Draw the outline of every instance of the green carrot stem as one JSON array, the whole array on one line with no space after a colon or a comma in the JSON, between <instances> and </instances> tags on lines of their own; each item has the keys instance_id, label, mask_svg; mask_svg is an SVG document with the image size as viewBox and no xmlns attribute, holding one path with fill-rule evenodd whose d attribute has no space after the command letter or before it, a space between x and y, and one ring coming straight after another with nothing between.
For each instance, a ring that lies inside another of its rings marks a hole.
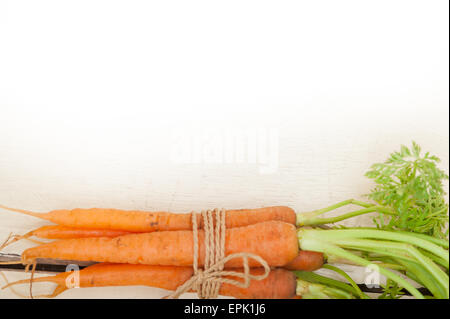
<instances>
[{"instance_id":1,"label":"green carrot stem","mask_svg":"<svg viewBox=\"0 0 450 319\"><path fill-rule=\"evenodd\" d=\"M336 209L338 208L352 204L354 201L353 199L349 199L332 205L321 209L312 211L307 213L302 213L305 214L311 214L317 216L325 213Z\"/></svg>"},{"instance_id":2,"label":"green carrot stem","mask_svg":"<svg viewBox=\"0 0 450 319\"><path fill-rule=\"evenodd\" d=\"M428 289L432 293L434 297L441 299L447 298L445 289L440 285L436 282L435 278L420 265L416 263L412 263L407 261L402 260L398 260L398 263L404 265L408 269L407 272L408 277L414 280Z\"/></svg>"},{"instance_id":3,"label":"green carrot stem","mask_svg":"<svg viewBox=\"0 0 450 319\"><path fill-rule=\"evenodd\" d=\"M301 295L303 299L353 299L352 294L340 289L335 288L320 284L312 283L299 279L297 279L297 295Z\"/></svg>"},{"instance_id":4,"label":"green carrot stem","mask_svg":"<svg viewBox=\"0 0 450 319\"><path fill-rule=\"evenodd\" d=\"M327 207L321 209L308 212L305 212L297 213L297 226L305 226L304 221L306 220L313 219L325 213L336 209L353 203L353 199L349 199Z\"/></svg>"},{"instance_id":5,"label":"green carrot stem","mask_svg":"<svg viewBox=\"0 0 450 319\"><path fill-rule=\"evenodd\" d=\"M449 241L447 240L424 234L399 230L395 230L396 233L401 234L405 234L410 236L414 236L418 238L426 240L432 242L437 245L447 249L449 248ZM374 228L368 227L359 227L357 228L362 230L366 229L371 230Z\"/></svg>"},{"instance_id":6,"label":"green carrot stem","mask_svg":"<svg viewBox=\"0 0 450 319\"><path fill-rule=\"evenodd\" d=\"M393 231L387 231L375 229L366 229L352 228L350 229L327 230L313 229L300 229L298 232L300 237L307 235L309 237L329 242L333 242L337 240L346 239L369 238L396 241L414 245L430 252L440 257L448 263L449 259L448 251L439 246L424 239L402 233L397 233Z\"/></svg>"},{"instance_id":7,"label":"green carrot stem","mask_svg":"<svg viewBox=\"0 0 450 319\"><path fill-rule=\"evenodd\" d=\"M427 257L422 254L414 247L409 247L409 249L412 255L416 257L424 267L428 270L429 274L431 274L445 290L446 295L446 298L449 298L449 278L447 274L433 262Z\"/></svg>"},{"instance_id":8,"label":"green carrot stem","mask_svg":"<svg viewBox=\"0 0 450 319\"><path fill-rule=\"evenodd\" d=\"M431 259L436 263L439 265L440 265L446 269L449 269L449 263L444 260L441 258L435 255L423 250L419 249L420 252L424 255Z\"/></svg>"},{"instance_id":9,"label":"green carrot stem","mask_svg":"<svg viewBox=\"0 0 450 319\"><path fill-rule=\"evenodd\" d=\"M422 285L428 289L432 293L434 297L439 298L445 298L446 293L445 288L441 286L429 272L421 265L415 261L411 261L403 258L377 257L369 256L369 259L373 261L386 261L386 263L377 264L387 268L399 270L405 272L406 276L416 282ZM391 263L393 263L392 266L394 267L390 267Z\"/></svg>"},{"instance_id":10,"label":"green carrot stem","mask_svg":"<svg viewBox=\"0 0 450 319\"><path fill-rule=\"evenodd\" d=\"M410 257L408 254L403 251L398 250L396 249L384 247L372 247L364 246L364 251L369 253L376 254L375 256L371 255L370 256L370 260L377 260L377 259L373 257L380 257L384 256L391 257L408 261L412 262L416 262L414 258ZM350 249L361 250L361 246L357 245L357 247L352 247L354 246L350 245L346 248Z\"/></svg>"},{"instance_id":11,"label":"green carrot stem","mask_svg":"<svg viewBox=\"0 0 450 319\"><path fill-rule=\"evenodd\" d=\"M338 267L327 264L325 264L321 267L323 268L331 270L342 276L342 277L346 279L355 290L360 298L363 299L368 298L361 290L354 280L345 272L339 268Z\"/></svg>"},{"instance_id":12,"label":"green carrot stem","mask_svg":"<svg viewBox=\"0 0 450 319\"><path fill-rule=\"evenodd\" d=\"M358 295L357 291L350 285L340 281L330 278L323 276L313 272L303 271L295 271L294 273L296 274L297 278L313 283L321 284L340 289L356 296Z\"/></svg>"},{"instance_id":13,"label":"green carrot stem","mask_svg":"<svg viewBox=\"0 0 450 319\"><path fill-rule=\"evenodd\" d=\"M356 200L352 199L346 200L327 207L309 212L299 213L297 215L297 226L316 225L331 223L333 223L357 216L368 213L377 211L385 214L392 215L398 215L395 211L388 207L377 205ZM327 212L329 212L344 206L350 205L351 204L357 205L368 209L359 210L336 217L328 218L321 219L317 217Z\"/></svg>"},{"instance_id":14,"label":"green carrot stem","mask_svg":"<svg viewBox=\"0 0 450 319\"><path fill-rule=\"evenodd\" d=\"M325 224L334 223L345 220L349 218L377 211L376 205L371 207L347 213L339 216L326 218L318 218L307 216L303 216L297 219L298 220L297 224L300 226L306 226L321 225Z\"/></svg>"},{"instance_id":15,"label":"green carrot stem","mask_svg":"<svg viewBox=\"0 0 450 319\"><path fill-rule=\"evenodd\" d=\"M403 278L392 272L382 267L379 267L375 264L363 258L357 256L335 245L329 244L325 242L318 240L314 238L299 238L299 241L301 249L321 252L325 253L329 255L335 255L344 258L353 262L358 265L366 267L377 267L378 271L385 276L390 279L397 283L411 293L415 297L419 299L424 299L424 297L413 285Z\"/></svg>"},{"instance_id":16,"label":"green carrot stem","mask_svg":"<svg viewBox=\"0 0 450 319\"><path fill-rule=\"evenodd\" d=\"M356 248L364 250L367 248L376 248L381 246L385 249L388 249L396 251L402 251L410 255L434 276L439 283L447 292L449 289L449 279L447 275L431 260L427 257L422 254L414 247L408 244L393 242L381 241L362 239L344 239L333 242L340 247L347 247Z\"/></svg>"}]
</instances>

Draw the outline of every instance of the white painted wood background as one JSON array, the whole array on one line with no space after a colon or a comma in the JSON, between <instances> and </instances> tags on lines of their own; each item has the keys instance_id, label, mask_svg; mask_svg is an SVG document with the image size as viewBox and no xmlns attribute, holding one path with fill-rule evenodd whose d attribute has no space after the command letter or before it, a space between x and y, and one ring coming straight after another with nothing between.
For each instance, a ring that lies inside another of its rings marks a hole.
<instances>
[{"instance_id":1,"label":"white painted wood background","mask_svg":"<svg viewBox=\"0 0 450 319\"><path fill-rule=\"evenodd\" d=\"M70 4L53 1L0 1L0 204L42 212L58 208L101 207L182 212L213 207L237 208L288 205L299 211L307 211L369 192L372 184L364 175L371 164L385 160L389 153L414 140L442 160L441 167L448 171L449 164L448 53L448 1L345 1L320 3L291 1L261 2L235 1L219 4L208 1L149 3L145 1L122 2L82 1ZM256 163L205 164L174 163L170 156L176 144L173 133L181 131L188 137L199 135L203 129L220 134L246 128L278 131L278 169L272 174L261 174ZM59 298L159 298L167 292L145 287L75 289L62 294ZM36 219L0 210L0 240L12 232L20 234L46 223ZM5 251L18 253L30 245L24 242L8 247ZM29 275L8 271L8 279L15 280ZM35 293L48 292L49 286L35 285ZM14 298L10 291L0 291L0 298ZM349 223L363 225L369 220L361 217Z\"/></svg>"}]
</instances>

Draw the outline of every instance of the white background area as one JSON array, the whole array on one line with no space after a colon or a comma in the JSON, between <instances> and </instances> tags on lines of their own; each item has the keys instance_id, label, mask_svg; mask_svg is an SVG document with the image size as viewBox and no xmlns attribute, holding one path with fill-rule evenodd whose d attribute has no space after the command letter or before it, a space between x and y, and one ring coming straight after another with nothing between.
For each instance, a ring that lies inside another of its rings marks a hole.
<instances>
[{"instance_id":1,"label":"white background area","mask_svg":"<svg viewBox=\"0 0 450 319\"><path fill-rule=\"evenodd\" d=\"M373 185L364 175L371 164L385 160L390 153L413 140L442 159L441 167L448 172L449 162L449 30L448 1L178 1L0 1L0 204L42 212L54 209L101 207L147 210L168 210L179 213L216 207L237 208L288 205L298 211L317 209L339 201L368 193ZM272 128L278 131L278 169L272 174L261 174L257 163L174 163L170 158L174 145L173 130L190 136L203 129L221 134L224 130L260 129L267 130ZM64 293L60 298L158 298L168 293L161 290L143 287L77 289ZM0 241L11 232L22 233L46 223L36 219L0 210ZM5 251L20 253L27 243L18 243ZM8 279L15 280L30 275L8 272ZM50 287L35 284L36 293L49 291ZM0 292L0 298L16 297L7 290ZM25 294L29 287L21 286Z\"/></svg>"}]
</instances>

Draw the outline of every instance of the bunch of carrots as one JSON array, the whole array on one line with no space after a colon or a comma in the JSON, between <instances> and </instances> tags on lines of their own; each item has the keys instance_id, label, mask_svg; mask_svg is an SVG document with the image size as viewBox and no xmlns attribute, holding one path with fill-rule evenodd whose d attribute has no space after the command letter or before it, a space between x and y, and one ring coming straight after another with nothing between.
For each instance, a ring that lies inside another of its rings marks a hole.
<instances>
[{"instance_id":1,"label":"bunch of carrots","mask_svg":"<svg viewBox=\"0 0 450 319\"><path fill-rule=\"evenodd\" d=\"M6 244L22 239L34 237L58 240L25 250L22 254L22 264L34 264L38 258L43 258L99 262L80 271L80 287L138 285L144 285L173 290L193 275L193 240L191 215L160 212L125 211L113 209L88 209L60 210L42 214L1 206L3 208L41 218L57 224L36 229L22 236L16 236ZM249 288L242 288L223 283L220 294L240 298L290 298L296 296L297 278L290 270L312 271L321 267L323 263L323 253L299 250L295 226L296 214L288 207L268 207L259 209L230 210L226 212L226 255L241 252L253 253L262 257L270 266L275 267L266 279L259 281L252 281ZM34 282L50 281L58 285L51 297L66 290L65 280L70 273L62 273L53 277L37 278ZM199 230L199 266L202 266L205 258L204 233ZM230 269L242 267L241 260L230 260L225 266ZM203 228L203 220L198 216L199 229ZM259 274L263 269L254 268L252 274ZM259 265L250 260L250 267ZM10 284L30 282L26 280Z\"/></svg>"},{"instance_id":2,"label":"bunch of carrots","mask_svg":"<svg viewBox=\"0 0 450 319\"><path fill-rule=\"evenodd\" d=\"M417 286L426 287L434 298L449 298L449 266L448 239L401 227L395 218L401 219L401 209L386 202L371 203L353 200L348 200L310 213L295 213L293 209L283 206L226 211L226 225L225 256L237 253L250 253L262 257L272 269L267 277L260 281L252 280L247 288L225 284L221 285L220 294L237 298L368 298L350 277L339 269L324 263L336 261L366 267L376 266L379 273L386 276L385 295L401 294L405 291L417 298L426 298ZM174 290L193 275L193 251L194 247L191 215L165 212L149 212L94 208L90 209L57 210L46 213L38 213L1 206L2 208L50 221L56 225L41 227L22 236L16 236L7 241L4 246L20 239L36 237L56 240L24 250L21 256L21 263L27 265L35 264L40 258L98 262L79 271L81 287L142 285ZM383 219L392 218L391 227L355 228L333 228L323 229L323 225L330 224L367 213L379 213ZM72 273L66 272L55 276L35 278L33 282L50 282L58 284L54 291L46 297L54 297L66 290L66 279ZM199 255L198 266L203 266L205 259L203 220L198 216ZM335 271L346 279L348 284L310 272L322 267ZM325 213L348 205L357 205L360 209L332 218L321 218ZM239 270L242 266L242 260L232 259L225 264L226 269ZM259 274L263 272L258 263L249 259L252 274ZM436 221L431 219L434 224L431 228L421 222L420 229L432 229L438 234ZM6 286L31 282L22 280ZM396 184L412 182L404 178ZM415 219L410 213L407 218Z\"/></svg>"}]
</instances>

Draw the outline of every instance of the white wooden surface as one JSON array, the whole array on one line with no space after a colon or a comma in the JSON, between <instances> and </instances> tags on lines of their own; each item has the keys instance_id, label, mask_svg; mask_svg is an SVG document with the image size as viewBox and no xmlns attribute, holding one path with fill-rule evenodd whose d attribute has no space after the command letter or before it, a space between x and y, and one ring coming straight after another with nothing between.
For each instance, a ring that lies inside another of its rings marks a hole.
<instances>
[{"instance_id":1,"label":"white wooden surface","mask_svg":"<svg viewBox=\"0 0 450 319\"><path fill-rule=\"evenodd\" d=\"M299 211L310 210L369 192L372 184L363 175L372 163L384 160L389 153L414 140L442 159L442 168L449 170L448 56L448 1L379 1L376 6L356 1L327 2L325 6L308 2L230 2L220 5L209 2L167 2L157 5L140 2L127 2L79 1L75 6L51 1L1 1L0 11L0 204L43 212L57 208L98 207L186 212L191 210L218 207L235 208L288 205ZM261 174L256 163L207 164L176 163L170 158L175 144L174 132L182 131L188 136L199 136L201 129L219 134L245 128L278 131L278 168L273 174ZM59 298L159 298L167 292L144 287L76 289L63 294ZM36 219L0 210L0 240L11 232L23 233L44 223ZM30 245L24 242L7 248L6 252L19 252ZM8 278L14 280L29 275L7 272ZM15 298L7 289L0 292L0 298ZM35 285L36 294L49 291L49 287ZM364 224L368 219L361 218L356 224Z\"/></svg>"}]
</instances>

